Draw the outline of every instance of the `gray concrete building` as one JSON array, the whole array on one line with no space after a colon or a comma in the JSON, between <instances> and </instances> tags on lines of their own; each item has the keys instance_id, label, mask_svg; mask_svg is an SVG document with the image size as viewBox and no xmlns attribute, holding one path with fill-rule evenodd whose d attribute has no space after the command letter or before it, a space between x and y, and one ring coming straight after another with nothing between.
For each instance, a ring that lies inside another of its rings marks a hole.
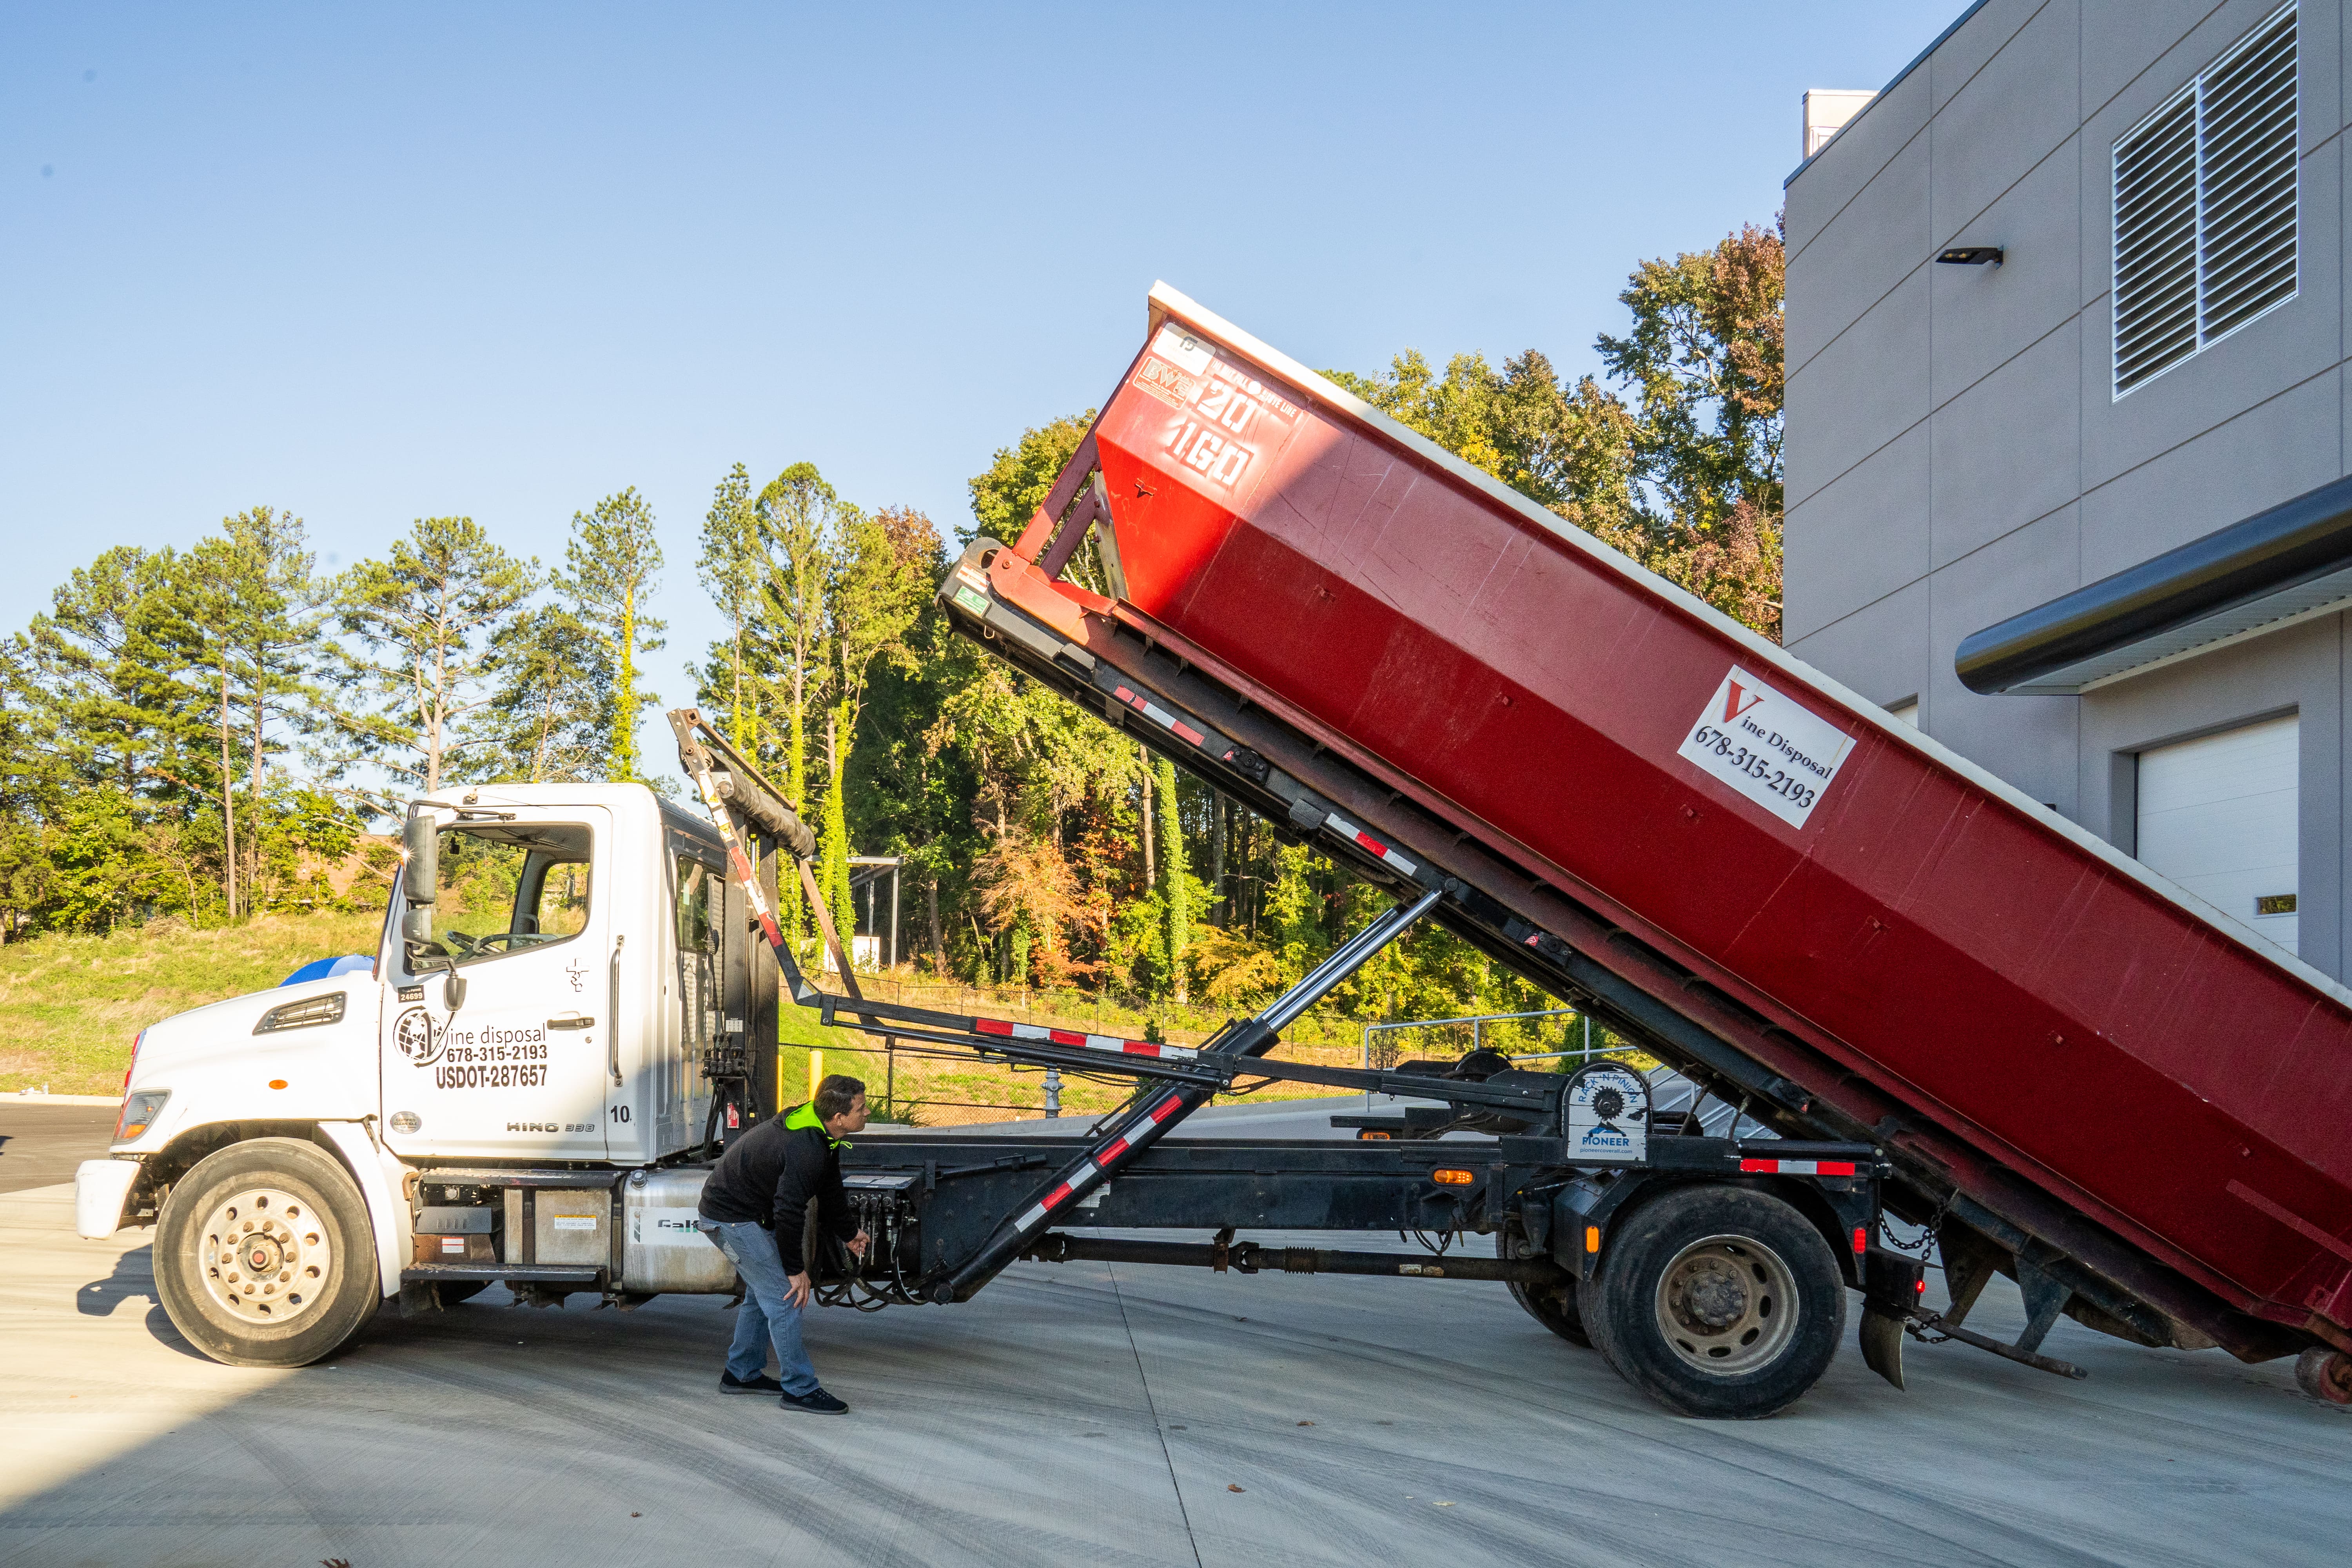
<instances>
[{"instance_id":1,"label":"gray concrete building","mask_svg":"<svg viewBox=\"0 0 2352 1568\"><path fill-rule=\"evenodd\" d=\"M2345 374L2345 0L1980 0L1808 158L1787 183L1786 640L1792 650L2337 978L2352 967L2346 824L2347 609L2352 606L2352 405Z\"/></svg>"}]
</instances>

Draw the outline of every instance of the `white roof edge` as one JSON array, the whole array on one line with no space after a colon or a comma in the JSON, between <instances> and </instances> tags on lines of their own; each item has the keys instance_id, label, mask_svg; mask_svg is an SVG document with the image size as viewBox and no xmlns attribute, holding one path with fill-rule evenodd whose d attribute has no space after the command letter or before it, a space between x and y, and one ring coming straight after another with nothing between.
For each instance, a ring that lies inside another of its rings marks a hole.
<instances>
[{"instance_id":1,"label":"white roof edge","mask_svg":"<svg viewBox=\"0 0 2352 1568\"><path fill-rule=\"evenodd\" d=\"M1758 658L1851 709L1855 717L1948 767L1973 784L2057 833L2122 875L2190 911L2257 956L2278 965L2352 1010L2352 991L2234 918L2147 868L2105 840L1791 655L1783 648L1465 461L1160 280L1148 292L1153 328L1163 314L1195 326L1412 453L1514 510L1643 590L1707 624Z\"/></svg>"}]
</instances>

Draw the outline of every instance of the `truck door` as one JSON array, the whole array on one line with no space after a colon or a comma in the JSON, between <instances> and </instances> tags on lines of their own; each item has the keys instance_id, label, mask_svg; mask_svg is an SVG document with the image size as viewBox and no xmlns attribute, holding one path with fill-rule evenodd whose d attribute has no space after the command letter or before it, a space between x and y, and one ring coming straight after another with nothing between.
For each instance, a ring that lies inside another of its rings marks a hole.
<instances>
[{"instance_id":1,"label":"truck door","mask_svg":"<svg viewBox=\"0 0 2352 1568\"><path fill-rule=\"evenodd\" d=\"M720 977L727 879L715 853L677 837L668 862L671 941L656 956L661 976L656 1005L640 1026L635 1016L623 1038L623 1066L630 1088L612 1091L617 1108L607 1111L606 1134L610 1157L627 1162L658 1159L702 1142L711 1092L703 1070L706 1051L719 1042L722 1026Z\"/></svg>"},{"instance_id":2,"label":"truck door","mask_svg":"<svg viewBox=\"0 0 2352 1568\"><path fill-rule=\"evenodd\" d=\"M395 999L385 1010L381 1060L386 1142L399 1155L576 1160L605 1157L605 1091L610 1079L613 914L611 814L601 806L502 810L496 819L457 821L440 831L431 955L451 963L464 993L452 1008L446 972L415 973L401 942L394 939L386 963Z\"/></svg>"}]
</instances>

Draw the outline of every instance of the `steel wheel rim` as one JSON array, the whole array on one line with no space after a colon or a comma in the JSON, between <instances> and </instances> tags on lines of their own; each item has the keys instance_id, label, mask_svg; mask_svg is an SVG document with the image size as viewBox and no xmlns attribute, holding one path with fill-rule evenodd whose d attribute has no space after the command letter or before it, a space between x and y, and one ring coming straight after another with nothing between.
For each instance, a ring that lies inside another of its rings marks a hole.
<instances>
[{"instance_id":1,"label":"steel wheel rim","mask_svg":"<svg viewBox=\"0 0 2352 1568\"><path fill-rule=\"evenodd\" d=\"M1793 1335L1798 1316L1796 1286L1792 1272L1776 1252L1753 1237L1718 1234L1695 1241L1683 1247L1661 1274L1654 1302L1657 1331L1674 1353L1686 1364L1713 1375L1730 1377L1752 1372L1776 1359Z\"/></svg>"},{"instance_id":2,"label":"steel wheel rim","mask_svg":"<svg viewBox=\"0 0 2352 1568\"><path fill-rule=\"evenodd\" d=\"M256 1326L281 1325L310 1314L324 1296L331 1277L332 1251L328 1226L307 1200L277 1187L260 1186L237 1192L216 1206L200 1232L199 1260L206 1290L215 1304L235 1321Z\"/></svg>"}]
</instances>

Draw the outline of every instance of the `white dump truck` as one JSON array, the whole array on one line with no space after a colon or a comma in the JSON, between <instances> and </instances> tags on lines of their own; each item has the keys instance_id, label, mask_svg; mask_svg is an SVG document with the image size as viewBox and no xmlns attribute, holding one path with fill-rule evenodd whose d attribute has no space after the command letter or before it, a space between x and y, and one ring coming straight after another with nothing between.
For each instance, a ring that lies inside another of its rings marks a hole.
<instances>
[{"instance_id":1,"label":"white dump truck","mask_svg":"<svg viewBox=\"0 0 2352 1568\"><path fill-rule=\"evenodd\" d=\"M1909 1310L1918 1270L1874 1247L1882 1163L1869 1142L1748 1143L1650 1112L1649 1087L1629 1064L1598 1059L1570 1074L1519 1071L1493 1053L1363 1071L1269 1058L1285 1026L1424 917L1468 921L1486 906L1459 880L1390 856L1400 900L1276 999L1194 1048L908 1006L818 989L803 977L774 915L784 866L838 961L842 947L807 872L813 837L699 713L669 716L708 822L688 817L640 785L486 786L411 805L374 964L187 1012L141 1035L111 1154L78 1170L78 1227L88 1238L152 1223L158 1295L174 1325L204 1352L232 1364L304 1365L347 1343L387 1303L436 1311L499 1282L530 1305L587 1293L625 1308L659 1294L734 1291L735 1269L696 1225L700 1188L730 1134L778 1111L775 1045L780 1005L921 1051L1135 1080L1129 1103L1088 1125L1045 1123L1024 1139L908 1131L861 1136L843 1162L851 1204L874 1245L855 1258L809 1226L803 1259L822 1303L866 1307L962 1302L1015 1260L1102 1261L1503 1283L1549 1329L1587 1344L1573 1257L1591 1279L1604 1234L1636 1237L1618 1277L1647 1279L1672 1260L1626 1218L1705 1205L1711 1236L1742 1225L1801 1261L1751 1324L1737 1312L1706 1331L1746 1355L1640 1377L1652 1395L1690 1415L1764 1415L1803 1394L1834 1352L1846 1289L1865 1289L1874 1318ZM1213 1095L1268 1078L1413 1098L1406 1116L1335 1115L1354 1138L1261 1142L1168 1136ZM1268 1246L1235 1237L1238 1227L1434 1235L1422 1253ZM1305 786L1220 739L1216 754L1265 788ZM1212 731L1157 708L1170 735L1208 745ZM1465 1231L1496 1237L1483 1257L1450 1249ZM1135 1231L1190 1231L1208 1241L1138 1239ZM1771 1194L1735 1185L1769 1163Z\"/></svg>"}]
</instances>

